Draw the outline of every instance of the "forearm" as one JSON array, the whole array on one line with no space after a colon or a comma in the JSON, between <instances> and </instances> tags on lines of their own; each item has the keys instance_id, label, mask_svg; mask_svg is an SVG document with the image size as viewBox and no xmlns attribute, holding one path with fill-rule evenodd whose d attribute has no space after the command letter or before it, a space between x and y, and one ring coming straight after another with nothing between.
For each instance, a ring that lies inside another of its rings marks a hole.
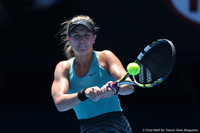
<instances>
[{"instance_id":1,"label":"forearm","mask_svg":"<svg viewBox=\"0 0 200 133\"><path fill-rule=\"evenodd\" d=\"M118 94L121 95L128 95L133 93L134 91L134 87L131 85L124 85L120 86L120 88Z\"/></svg>"},{"instance_id":2,"label":"forearm","mask_svg":"<svg viewBox=\"0 0 200 133\"><path fill-rule=\"evenodd\" d=\"M78 99L77 94L78 93L75 93L71 94L63 94L56 98L57 99L53 101L55 101L55 104L59 112L62 112L67 111L71 109L79 103L82 102Z\"/></svg>"}]
</instances>

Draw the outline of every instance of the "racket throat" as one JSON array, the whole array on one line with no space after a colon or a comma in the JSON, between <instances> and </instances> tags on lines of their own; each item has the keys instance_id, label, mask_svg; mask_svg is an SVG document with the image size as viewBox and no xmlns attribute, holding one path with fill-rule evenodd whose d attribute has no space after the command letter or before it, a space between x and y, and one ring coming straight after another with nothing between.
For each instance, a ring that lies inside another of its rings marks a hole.
<instances>
[{"instance_id":1,"label":"racket throat","mask_svg":"<svg viewBox=\"0 0 200 133\"><path fill-rule=\"evenodd\" d=\"M117 84L119 82L114 82L110 84L110 88L113 90L114 90L118 87Z\"/></svg>"}]
</instances>

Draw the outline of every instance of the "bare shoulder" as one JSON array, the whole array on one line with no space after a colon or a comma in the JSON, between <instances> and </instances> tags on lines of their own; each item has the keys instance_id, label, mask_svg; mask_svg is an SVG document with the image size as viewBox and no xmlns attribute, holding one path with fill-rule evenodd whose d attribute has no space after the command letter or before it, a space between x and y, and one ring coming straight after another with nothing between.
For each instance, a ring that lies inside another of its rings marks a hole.
<instances>
[{"instance_id":1,"label":"bare shoulder","mask_svg":"<svg viewBox=\"0 0 200 133\"><path fill-rule=\"evenodd\" d=\"M70 68L70 61L68 59L67 61L63 61L59 62L56 66L56 68L61 69L65 69Z\"/></svg>"},{"instance_id":2,"label":"bare shoulder","mask_svg":"<svg viewBox=\"0 0 200 133\"><path fill-rule=\"evenodd\" d=\"M70 61L68 60L66 61L62 61L57 64L55 70L55 78L58 77L63 76L67 77L69 73L70 67Z\"/></svg>"},{"instance_id":3,"label":"bare shoulder","mask_svg":"<svg viewBox=\"0 0 200 133\"><path fill-rule=\"evenodd\" d=\"M126 71L123 66L121 62L114 54L114 53L108 50L103 50L105 51L101 51L99 54L99 58L98 59L100 63L98 63L102 66L103 66L104 69L111 74L113 78L117 80L121 78L122 76L126 74Z\"/></svg>"},{"instance_id":4,"label":"bare shoulder","mask_svg":"<svg viewBox=\"0 0 200 133\"><path fill-rule=\"evenodd\" d=\"M101 58L106 59L104 60L111 58L116 57L112 51L108 50L105 50L101 51L97 51L98 56Z\"/></svg>"},{"instance_id":5,"label":"bare shoulder","mask_svg":"<svg viewBox=\"0 0 200 133\"><path fill-rule=\"evenodd\" d=\"M107 71L109 72L111 67L111 66L116 65L120 64L118 65L122 64L121 63L118 58L114 55L114 53L109 50L102 50L104 51L97 52L98 58L99 63L101 67L102 67Z\"/></svg>"},{"instance_id":6,"label":"bare shoulder","mask_svg":"<svg viewBox=\"0 0 200 133\"><path fill-rule=\"evenodd\" d=\"M97 51L98 54L104 56L102 55L107 56L109 55L114 53L113 52L109 50L104 50L102 51Z\"/></svg>"}]
</instances>

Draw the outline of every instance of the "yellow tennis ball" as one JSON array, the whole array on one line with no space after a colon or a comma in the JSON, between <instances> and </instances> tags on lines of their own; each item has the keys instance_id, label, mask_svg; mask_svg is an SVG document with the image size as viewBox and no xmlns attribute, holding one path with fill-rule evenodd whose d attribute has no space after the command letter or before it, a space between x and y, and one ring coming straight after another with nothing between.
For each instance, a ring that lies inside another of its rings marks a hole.
<instances>
[{"instance_id":1,"label":"yellow tennis ball","mask_svg":"<svg viewBox=\"0 0 200 133\"><path fill-rule=\"evenodd\" d=\"M129 74L134 75L140 74L139 73L140 71L140 67L137 63L133 62L134 63L129 63L127 66L127 70Z\"/></svg>"}]
</instances>

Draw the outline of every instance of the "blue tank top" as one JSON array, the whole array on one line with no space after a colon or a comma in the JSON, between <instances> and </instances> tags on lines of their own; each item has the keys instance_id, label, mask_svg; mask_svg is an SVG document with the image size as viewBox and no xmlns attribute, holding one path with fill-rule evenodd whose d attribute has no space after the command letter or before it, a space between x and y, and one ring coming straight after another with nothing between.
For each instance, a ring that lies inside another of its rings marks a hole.
<instances>
[{"instance_id":1,"label":"blue tank top","mask_svg":"<svg viewBox=\"0 0 200 133\"><path fill-rule=\"evenodd\" d=\"M68 80L69 80L69 94L75 93L82 89L92 87L97 86L100 88L104 85L109 81L115 81L115 80L105 69L100 66L97 59L97 55L95 51L93 51L93 56L89 71L88 72L86 76L82 77L77 77L75 73L74 66L74 59L76 58L71 58L70 60L71 64L70 69ZM90 118L106 113L118 111L122 111L119 99L117 95L116 95L109 98L100 99L99 101L95 102L94 103L91 99L87 99L86 101L81 102L78 104L73 108L75 112L78 119L86 119Z\"/></svg>"}]
</instances>

